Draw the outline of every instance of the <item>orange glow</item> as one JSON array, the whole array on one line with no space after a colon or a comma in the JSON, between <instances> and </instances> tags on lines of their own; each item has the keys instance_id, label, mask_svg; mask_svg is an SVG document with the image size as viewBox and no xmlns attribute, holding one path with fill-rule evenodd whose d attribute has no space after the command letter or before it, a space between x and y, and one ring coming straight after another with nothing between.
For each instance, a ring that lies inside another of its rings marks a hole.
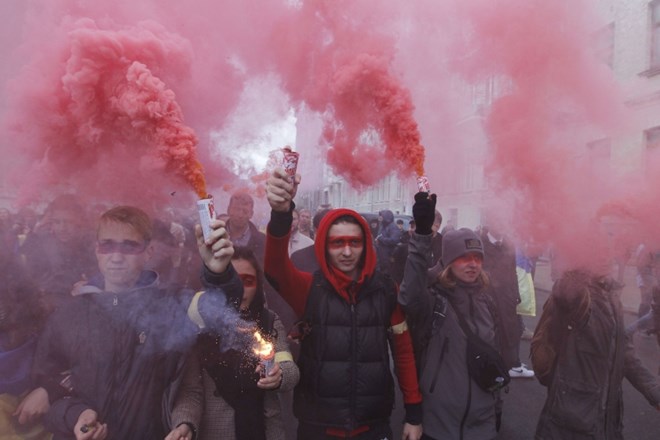
<instances>
[{"instance_id":1,"label":"orange glow","mask_svg":"<svg viewBox=\"0 0 660 440\"><path fill-rule=\"evenodd\" d=\"M261 334L257 330L254 334L255 339L255 343L253 347L254 352L260 359L265 360L270 359L274 357L274 348L272 343L263 338Z\"/></svg>"}]
</instances>

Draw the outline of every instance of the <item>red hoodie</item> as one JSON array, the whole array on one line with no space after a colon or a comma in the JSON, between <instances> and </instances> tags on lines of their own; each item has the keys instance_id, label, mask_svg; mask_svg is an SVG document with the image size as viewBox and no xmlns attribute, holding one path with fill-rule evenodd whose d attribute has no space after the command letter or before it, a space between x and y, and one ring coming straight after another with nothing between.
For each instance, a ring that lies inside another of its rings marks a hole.
<instances>
[{"instance_id":1,"label":"red hoodie","mask_svg":"<svg viewBox=\"0 0 660 440\"><path fill-rule=\"evenodd\" d=\"M298 317L302 317L312 284L313 275L299 270L291 263L288 253L289 232L280 238L271 234L271 224L269 224L265 253L265 274L272 280L278 292L293 309ZM355 291L359 292L364 281L373 275L376 268L376 255L369 227L363 217L353 210L345 209L336 209L329 212L320 223L315 240L315 253L324 277L331 283L335 290L345 301L351 302L347 287L354 281L340 271L334 269L329 263L326 257L326 242L328 232L334 221L340 217L347 215L354 217L359 223L364 234L365 244L362 257L360 274L356 282ZM418 384L412 342L401 306L397 304L391 316L390 322L393 330L393 356L400 388L406 405L420 404L422 399ZM354 433L364 432L363 428Z\"/></svg>"}]
</instances>

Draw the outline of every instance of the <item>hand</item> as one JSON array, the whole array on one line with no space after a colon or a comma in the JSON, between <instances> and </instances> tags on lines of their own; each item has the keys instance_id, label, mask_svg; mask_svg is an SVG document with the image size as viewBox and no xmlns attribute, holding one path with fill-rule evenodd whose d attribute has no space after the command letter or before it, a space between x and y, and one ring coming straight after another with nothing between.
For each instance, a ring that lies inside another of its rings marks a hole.
<instances>
[{"instance_id":1,"label":"hand","mask_svg":"<svg viewBox=\"0 0 660 440\"><path fill-rule=\"evenodd\" d=\"M267 198L272 210L278 212L287 212L290 210L291 202L295 196L301 179L300 175L296 175L293 183L288 179L290 179L283 169L278 168L273 171L272 176L268 179L266 191Z\"/></svg>"},{"instance_id":2,"label":"hand","mask_svg":"<svg viewBox=\"0 0 660 440\"><path fill-rule=\"evenodd\" d=\"M193 433L189 426L185 423L182 423L170 432L165 438L165 440L193 440Z\"/></svg>"},{"instance_id":3,"label":"hand","mask_svg":"<svg viewBox=\"0 0 660 440\"><path fill-rule=\"evenodd\" d=\"M421 439L423 433L423 429L422 425L413 425L405 422L403 429L402 440L417 440Z\"/></svg>"},{"instance_id":4,"label":"hand","mask_svg":"<svg viewBox=\"0 0 660 440\"><path fill-rule=\"evenodd\" d=\"M87 285L87 280L85 276L83 274L83 279L79 281L74 284L71 292L70 292L72 296L79 296L83 294L82 291L83 287Z\"/></svg>"},{"instance_id":5,"label":"hand","mask_svg":"<svg viewBox=\"0 0 660 440\"><path fill-rule=\"evenodd\" d=\"M280 387L283 379L283 373L278 363L274 363L274 365L268 373L266 377L262 377L257 383L258 388L262 389L271 390L276 389ZM257 369L260 372L261 366L260 364Z\"/></svg>"},{"instance_id":6,"label":"hand","mask_svg":"<svg viewBox=\"0 0 660 440\"><path fill-rule=\"evenodd\" d=\"M50 408L47 391L44 388L40 387L31 391L20 403L12 415L17 418L19 424L21 425L30 424L37 421L43 414L47 413Z\"/></svg>"},{"instance_id":7,"label":"hand","mask_svg":"<svg viewBox=\"0 0 660 440\"><path fill-rule=\"evenodd\" d=\"M435 217L436 195L434 194L429 195L425 192L418 192L415 196L415 202L412 209L416 226L415 231L417 234L424 235L430 235L432 232L432 227Z\"/></svg>"},{"instance_id":8,"label":"hand","mask_svg":"<svg viewBox=\"0 0 660 440\"><path fill-rule=\"evenodd\" d=\"M202 259L207 268L213 272L219 274L225 272L229 264L234 253L233 245L229 238L228 232L225 227L225 222L218 220L213 220L210 225L212 231L208 240L204 241L202 230L200 225L195 225L195 231L199 252Z\"/></svg>"},{"instance_id":9,"label":"hand","mask_svg":"<svg viewBox=\"0 0 660 440\"><path fill-rule=\"evenodd\" d=\"M74 427L74 433L76 440L104 440L107 436L107 424L102 424L97 420L98 415L95 410L87 409L81 413L75 426Z\"/></svg>"}]
</instances>

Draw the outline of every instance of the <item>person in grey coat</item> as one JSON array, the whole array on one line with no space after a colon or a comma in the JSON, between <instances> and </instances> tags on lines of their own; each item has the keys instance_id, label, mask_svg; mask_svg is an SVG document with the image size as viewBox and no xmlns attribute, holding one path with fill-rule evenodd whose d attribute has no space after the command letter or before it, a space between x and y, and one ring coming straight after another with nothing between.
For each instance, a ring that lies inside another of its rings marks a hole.
<instances>
[{"instance_id":1,"label":"person in grey coat","mask_svg":"<svg viewBox=\"0 0 660 440\"><path fill-rule=\"evenodd\" d=\"M417 227L411 239L399 300L407 316L416 345L420 387L423 397L423 408L424 440L454 439L475 440L491 440L496 438L496 392L487 392L481 389L469 375L466 358L467 338L460 325L457 314L461 314L474 334L493 347L495 340L494 321L490 311L489 298L484 291L488 283L487 275L481 270L484 253L482 243L476 233L465 228L448 232L443 239L442 259L445 267L438 277L429 282L427 278L428 264L431 254L431 226L434 218L435 194L430 197L425 193L417 193L413 210Z\"/></svg>"}]
</instances>

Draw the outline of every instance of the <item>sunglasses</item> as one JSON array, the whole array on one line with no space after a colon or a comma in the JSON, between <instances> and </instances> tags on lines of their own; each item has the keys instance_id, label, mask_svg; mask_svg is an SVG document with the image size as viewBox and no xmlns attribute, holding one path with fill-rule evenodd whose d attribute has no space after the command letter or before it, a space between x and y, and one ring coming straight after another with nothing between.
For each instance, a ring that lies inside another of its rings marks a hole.
<instances>
[{"instance_id":1,"label":"sunglasses","mask_svg":"<svg viewBox=\"0 0 660 440\"><path fill-rule=\"evenodd\" d=\"M121 242L110 240L104 240L97 242L96 249L97 253L102 254L120 253L124 255L138 255L145 251L145 250L149 242L139 242L131 240L125 240Z\"/></svg>"},{"instance_id":2,"label":"sunglasses","mask_svg":"<svg viewBox=\"0 0 660 440\"><path fill-rule=\"evenodd\" d=\"M328 239L327 245L329 249L342 249L348 246L354 249L364 248L363 238L359 236L333 236Z\"/></svg>"},{"instance_id":3,"label":"sunglasses","mask_svg":"<svg viewBox=\"0 0 660 440\"><path fill-rule=\"evenodd\" d=\"M244 287L252 288L257 286L257 280L256 276L249 274L238 274L238 275L241 280Z\"/></svg>"}]
</instances>

